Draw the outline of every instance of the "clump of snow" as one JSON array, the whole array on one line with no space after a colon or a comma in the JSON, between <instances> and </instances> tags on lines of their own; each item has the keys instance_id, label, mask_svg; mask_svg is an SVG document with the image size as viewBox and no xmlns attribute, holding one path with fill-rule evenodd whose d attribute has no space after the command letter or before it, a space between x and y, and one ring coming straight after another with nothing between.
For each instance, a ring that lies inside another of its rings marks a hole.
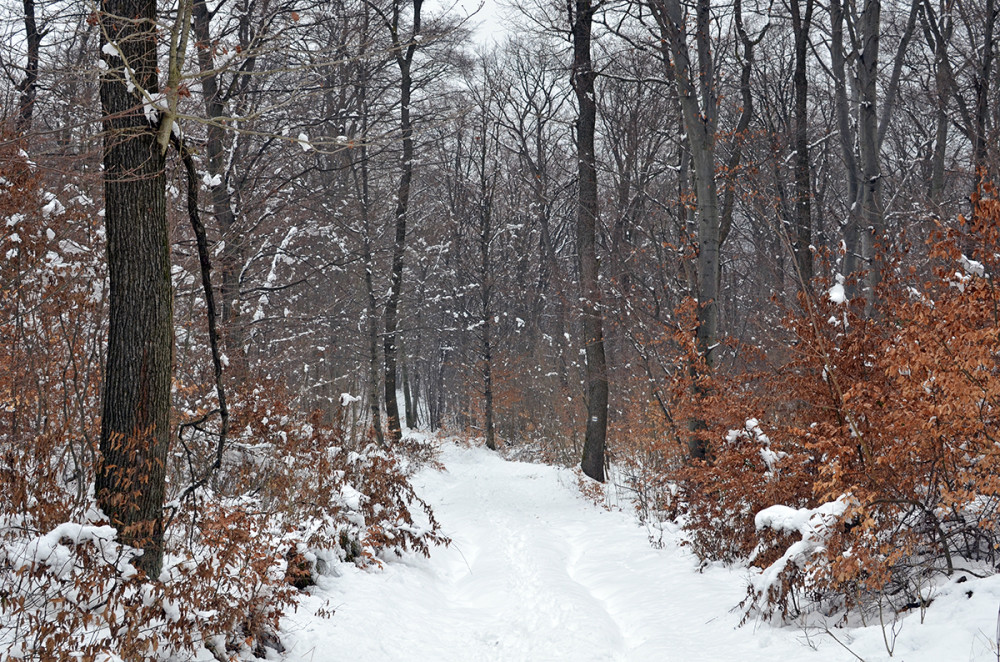
<instances>
[{"instance_id":1,"label":"clump of snow","mask_svg":"<svg viewBox=\"0 0 1000 662\"><path fill-rule=\"evenodd\" d=\"M743 429L731 430L727 433L726 441L731 444L743 440L761 445L759 453L767 469L767 475L774 474L777 463L788 454L783 452L770 449L771 441L761 428L759 422L756 418L746 419Z\"/></svg>"},{"instance_id":2,"label":"clump of snow","mask_svg":"<svg viewBox=\"0 0 1000 662\"><path fill-rule=\"evenodd\" d=\"M116 529L106 525L98 526L73 522L64 522L45 534L17 539L0 547L0 563L7 564L16 572L38 568L43 568L56 578L66 580L75 568L76 555L69 547L87 543L93 543L104 552L105 558L116 558L111 548L117 535ZM137 572L126 557L120 557L117 563L117 569L125 579L132 576ZM0 525L0 533L6 533L10 526L9 522Z\"/></svg>"},{"instance_id":3,"label":"clump of snow","mask_svg":"<svg viewBox=\"0 0 1000 662\"><path fill-rule=\"evenodd\" d=\"M963 254L959 260L962 271L955 271L952 279L948 281L950 285L957 288L960 292L964 292L966 287L976 277L983 278L987 278L985 267L981 262L974 260Z\"/></svg>"},{"instance_id":4,"label":"clump of snow","mask_svg":"<svg viewBox=\"0 0 1000 662\"><path fill-rule=\"evenodd\" d=\"M843 274L837 273L835 276L836 283L829 289L828 294L829 300L835 304L844 304L849 300L847 299L844 285L845 279Z\"/></svg>"},{"instance_id":5,"label":"clump of snow","mask_svg":"<svg viewBox=\"0 0 1000 662\"><path fill-rule=\"evenodd\" d=\"M755 523L757 530L769 529L789 533L800 533L801 539L788 547L782 557L766 568L760 575L751 578L751 585L755 591L762 594L772 587L789 564L793 563L803 569L812 557L825 551L825 543L833 532L833 528L850 504L851 498L847 495L842 495L837 499L814 508L805 508L797 509L782 505L771 506L757 513Z\"/></svg>"},{"instance_id":6,"label":"clump of snow","mask_svg":"<svg viewBox=\"0 0 1000 662\"><path fill-rule=\"evenodd\" d=\"M963 254L960 259L960 263L967 274L971 276L976 276L982 278L986 276L985 266L980 262L971 259Z\"/></svg>"},{"instance_id":7,"label":"clump of snow","mask_svg":"<svg viewBox=\"0 0 1000 662\"><path fill-rule=\"evenodd\" d=\"M48 217L54 214L61 214L65 212L65 208L55 196L54 194L47 192L44 196L47 202L42 208L41 210L43 217Z\"/></svg>"}]
</instances>

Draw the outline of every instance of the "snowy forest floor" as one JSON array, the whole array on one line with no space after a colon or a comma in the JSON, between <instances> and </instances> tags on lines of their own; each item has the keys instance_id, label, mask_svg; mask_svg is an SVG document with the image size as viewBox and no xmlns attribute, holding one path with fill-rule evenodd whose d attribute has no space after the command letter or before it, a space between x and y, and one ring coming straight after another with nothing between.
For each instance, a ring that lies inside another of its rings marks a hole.
<instances>
[{"instance_id":1,"label":"snowy forest floor","mask_svg":"<svg viewBox=\"0 0 1000 662\"><path fill-rule=\"evenodd\" d=\"M432 550L431 558L411 557L388 560L382 570L361 570L346 563L320 579L298 611L283 622L286 661L353 662L579 661L592 660L652 661L901 660L905 662L995 660L1000 582L995 578L938 585L921 625L919 609L882 625L849 628L796 625L779 626L752 622L738 628L742 611L734 609L746 593L747 569L710 567L699 573L695 557L682 544L684 534L671 527L665 531L661 550L650 545L647 530L626 510L603 508L582 496L575 472L550 466L507 461L484 449L446 441L435 441L444 470L424 465L412 479L419 495L429 503L453 545ZM320 608L336 610L330 619L313 615Z\"/></svg>"}]
</instances>

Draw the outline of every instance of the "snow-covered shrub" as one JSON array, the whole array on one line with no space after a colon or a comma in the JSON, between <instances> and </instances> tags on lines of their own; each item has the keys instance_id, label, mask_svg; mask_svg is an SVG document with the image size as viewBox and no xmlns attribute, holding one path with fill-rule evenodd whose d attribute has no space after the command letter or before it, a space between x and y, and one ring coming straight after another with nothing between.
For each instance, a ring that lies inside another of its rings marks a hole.
<instances>
[{"instance_id":1,"label":"snow-covered shrub","mask_svg":"<svg viewBox=\"0 0 1000 662\"><path fill-rule=\"evenodd\" d=\"M762 616L794 617L813 608L829 612L881 604L898 611L919 603L922 587L963 567L992 573L1000 560L1000 527L996 518L1000 504L1000 457L996 452L1000 388L1000 319L993 276L1000 264L1000 203L988 187L973 219L964 220L960 230L941 234L930 253L936 268L920 275L915 268L903 268L898 255L885 268L886 277L876 296L877 314L867 314L865 301L820 297L803 301L802 311L788 315L795 351L777 372L763 376L759 411L781 411L767 426L771 449L786 456L765 458L742 434L715 445L710 463L690 469L687 487L715 486L708 504L689 497L691 534L703 558L732 558L732 551L752 551L751 564L761 569L751 584L747 605ZM748 392L747 384L735 383L726 390ZM965 274L956 286L955 270ZM781 401L795 405L779 409Z\"/></svg>"},{"instance_id":2,"label":"snow-covered shrub","mask_svg":"<svg viewBox=\"0 0 1000 662\"><path fill-rule=\"evenodd\" d=\"M747 418L741 427L728 430L710 446L712 450L711 461L690 466L681 472L681 496L684 523L692 550L702 561L745 562L760 554L754 518L756 512L777 501L803 506L809 502L807 489L803 484L802 475L792 475L793 459L787 459L794 444L779 428L769 436L756 418ZM762 559L769 560L768 553Z\"/></svg>"},{"instance_id":3,"label":"snow-covered shrub","mask_svg":"<svg viewBox=\"0 0 1000 662\"><path fill-rule=\"evenodd\" d=\"M792 610L799 610L794 602L796 594L791 589L796 583L813 584L809 575L815 570L815 562L823 557L829 542L852 500L845 495L834 501L825 503L815 508L792 508L782 505L774 505L758 512L754 519L756 531L761 532L769 530L778 533L798 535L800 539L787 546L781 556L751 578L749 590L751 603L754 607L767 609L779 605L783 618L790 616Z\"/></svg>"},{"instance_id":4,"label":"snow-covered shrub","mask_svg":"<svg viewBox=\"0 0 1000 662\"><path fill-rule=\"evenodd\" d=\"M377 563L387 553L409 551L428 554L430 544L445 543L429 508L415 496L395 455L370 444L352 452L338 446L338 431L272 402L268 411L280 417L266 427L258 407L237 414L253 416L245 434L234 440L214 487L206 486L169 505L165 568L158 581L148 583L129 563L137 551L116 543L116 532L90 500L75 508L59 472L46 473L35 455L41 455L46 466L59 467L54 454L39 444L19 454L8 448L0 478L0 490L14 497L0 515L0 591L6 597L0 605L0 651L27 659L96 659L100 654L118 655L123 659L162 659L206 649L219 656L260 654L264 645L278 646L276 635L280 614L295 603L297 592L327 565L347 560L362 564Z\"/></svg>"}]
</instances>

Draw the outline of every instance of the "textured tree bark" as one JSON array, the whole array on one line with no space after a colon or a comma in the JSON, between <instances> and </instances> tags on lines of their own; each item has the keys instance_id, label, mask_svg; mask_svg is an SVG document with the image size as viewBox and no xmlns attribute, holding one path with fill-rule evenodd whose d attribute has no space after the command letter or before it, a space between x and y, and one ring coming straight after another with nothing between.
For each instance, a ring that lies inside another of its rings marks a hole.
<instances>
[{"instance_id":1,"label":"textured tree bark","mask_svg":"<svg viewBox=\"0 0 1000 662\"><path fill-rule=\"evenodd\" d=\"M371 416L371 422L377 443L384 446L385 440L381 418L381 406L378 392L381 370L381 358L379 354L379 317L376 313L377 303L373 282L372 270L374 269L373 257L370 245L366 236L364 253L365 267L365 284L368 306L368 321L367 319L369 362L368 397ZM365 182L364 186L365 194L363 205L365 217L367 214L367 165L361 165L365 172Z\"/></svg>"},{"instance_id":2,"label":"textured tree bark","mask_svg":"<svg viewBox=\"0 0 1000 662\"><path fill-rule=\"evenodd\" d=\"M494 351L493 334L493 275L491 247L494 239L493 220L494 191L488 170L490 166L489 155L491 140L497 139L489 135L488 119L489 103L487 99L480 109L480 124L476 132L479 185L478 193L479 255L478 274L480 294L481 350L484 405L484 433L486 446L491 450L497 450L494 419L493 356Z\"/></svg>"},{"instance_id":3,"label":"textured tree bark","mask_svg":"<svg viewBox=\"0 0 1000 662\"><path fill-rule=\"evenodd\" d=\"M105 218L110 285L108 347L103 396L100 464L95 485L98 503L118 530L121 541L144 550L136 565L155 580L163 564L163 509L168 441L173 348L172 292L170 270L170 242L166 216L164 156L156 140L156 127L145 117L140 89L155 94L157 86L156 0L104 0L102 7L102 47L109 38L124 57L130 72L123 71L123 59L101 50L108 69L101 77L100 92L103 113Z\"/></svg>"},{"instance_id":4,"label":"textured tree bark","mask_svg":"<svg viewBox=\"0 0 1000 662\"><path fill-rule=\"evenodd\" d=\"M414 0L412 37L408 44L399 40L399 2L393 4L393 19L390 29L395 58L400 71L400 124L402 143L402 156L400 182L398 186L395 216L395 236L392 260L389 295L385 308L385 333L383 341L384 363L384 397L387 428L391 442L400 442L402 434L396 397L397 383L397 333L399 304L402 286L403 267L410 188L412 183L414 147L410 108L412 89L411 69L420 29L422 0Z\"/></svg>"},{"instance_id":5,"label":"textured tree bark","mask_svg":"<svg viewBox=\"0 0 1000 662\"><path fill-rule=\"evenodd\" d=\"M409 371L405 359L401 367L402 381L402 387L404 398L404 407L406 424L407 428L412 429L416 427L416 419L409 375Z\"/></svg>"},{"instance_id":6,"label":"textured tree bark","mask_svg":"<svg viewBox=\"0 0 1000 662\"><path fill-rule=\"evenodd\" d=\"M408 414L407 425L412 429L416 429L420 423L420 373L419 367L408 376L410 399L412 407L412 420Z\"/></svg>"},{"instance_id":7,"label":"textured tree bark","mask_svg":"<svg viewBox=\"0 0 1000 662\"><path fill-rule=\"evenodd\" d=\"M20 95L18 112L16 124L17 133L23 135L30 130L38 83L40 46L43 36L37 26L34 0L24 0L23 4L25 32L27 52L27 60L25 66L25 77L17 86Z\"/></svg>"},{"instance_id":8,"label":"textured tree bark","mask_svg":"<svg viewBox=\"0 0 1000 662\"><path fill-rule=\"evenodd\" d=\"M865 0L863 13L861 17L861 47L857 60L858 84L860 96L860 105L858 113L858 132L861 169L861 218L864 226L860 229L861 253L867 273L865 295L870 307L874 303L875 287L881 280L881 272L875 263L877 242L884 236L884 211L881 196L881 180L878 133L878 104L877 93L881 0Z\"/></svg>"},{"instance_id":9,"label":"textured tree bark","mask_svg":"<svg viewBox=\"0 0 1000 662\"><path fill-rule=\"evenodd\" d=\"M930 170L929 199L939 216L944 216L943 203L945 179L945 164L950 120L947 111L952 79L948 52L953 29L953 23L950 13L950 0L942 0L940 20L931 4L931 0L923 0L919 15L926 41L934 56L934 73L936 105L934 146Z\"/></svg>"},{"instance_id":10,"label":"textured tree bark","mask_svg":"<svg viewBox=\"0 0 1000 662\"><path fill-rule=\"evenodd\" d=\"M375 265L372 244L370 179L367 136L370 128L369 106L367 93L370 82L370 71L365 63L358 67L358 75L355 82L358 114L358 128L360 136L357 159L351 161L351 170L358 199L363 231L363 255L364 281L367 310L366 318L369 368L366 392L371 419L371 428L379 445L384 447L385 441L381 417L381 400L379 392L382 370L379 342L381 317L377 314L378 304L373 279ZM363 35L369 35L369 26L366 18L362 31Z\"/></svg>"},{"instance_id":11,"label":"textured tree bark","mask_svg":"<svg viewBox=\"0 0 1000 662\"><path fill-rule=\"evenodd\" d=\"M574 55L572 81L578 103L577 138L578 184L577 219L577 246L580 274L584 343L586 363L585 374L587 401L587 423L581 465L585 474L598 481L604 482L604 460L607 430L608 396L609 388L604 344L599 275L600 265L596 250L596 228L598 216L598 194L594 144L596 124L596 103L594 93L595 72L592 65L591 50L592 21L594 9L589 0L576 0L572 17L573 51Z\"/></svg>"},{"instance_id":12,"label":"textured tree bark","mask_svg":"<svg viewBox=\"0 0 1000 662\"><path fill-rule=\"evenodd\" d=\"M735 0L734 17L743 52L740 81L740 88L742 108L733 137L734 145L726 169L727 174L730 179L724 194L720 224L720 245L724 244L731 230L735 201L735 177L742 160L742 147L744 138L753 117L753 96L751 88L751 80L754 62L754 48L764 37L768 28L764 28L756 39L751 39L746 32L742 16L742 0Z\"/></svg>"},{"instance_id":13,"label":"textured tree bark","mask_svg":"<svg viewBox=\"0 0 1000 662\"><path fill-rule=\"evenodd\" d=\"M484 425L486 446L491 450L497 450L495 437L493 379L492 366L492 341L490 320L486 319L483 330L482 343L482 348L484 365L483 369L484 389Z\"/></svg>"},{"instance_id":14,"label":"textured tree bark","mask_svg":"<svg viewBox=\"0 0 1000 662\"><path fill-rule=\"evenodd\" d=\"M490 269L491 217L484 175L483 185L481 189L482 201L480 207L481 211L480 246L480 282L482 313L482 345L484 404L484 426L486 447L496 451L494 416L492 319ZM482 166L485 169L485 139L482 140L483 153Z\"/></svg>"},{"instance_id":15,"label":"textured tree bark","mask_svg":"<svg viewBox=\"0 0 1000 662\"><path fill-rule=\"evenodd\" d=\"M800 9L799 0L790 0L795 56L793 83L795 92L794 147L796 154L794 171L795 183L795 235L793 239L793 250L801 288L808 292L813 274L813 258L810 246L812 242L810 162L810 150L808 138L808 105L807 52L814 5L814 0L805 0L804 12Z\"/></svg>"},{"instance_id":16,"label":"textured tree bark","mask_svg":"<svg viewBox=\"0 0 1000 662\"><path fill-rule=\"evenodd\" d=\"M865 0L860 14L853 11L845 12L840 0L832 0L830 6L831 23L831 66L835 80L835 95L841 144L848 172L850 209L844 234L846 248L845 275L854 275L858 284L863 284L868 314L874 310L875 290L882 280L884 264L877 250L878 244L886 239L885 214L881 194L880 151L895 104L906 51L914 30L921 0L912 0L909 17L895 54L890 78L881 107L878 103L881 12L881 0ZM846 87L843 38L845 23L851 38L856 67L858 161L854 159L853 135L850 131ZM852 279L849 283L848 296L857 295L857 286Z\"/></svg>"}]
</instances>

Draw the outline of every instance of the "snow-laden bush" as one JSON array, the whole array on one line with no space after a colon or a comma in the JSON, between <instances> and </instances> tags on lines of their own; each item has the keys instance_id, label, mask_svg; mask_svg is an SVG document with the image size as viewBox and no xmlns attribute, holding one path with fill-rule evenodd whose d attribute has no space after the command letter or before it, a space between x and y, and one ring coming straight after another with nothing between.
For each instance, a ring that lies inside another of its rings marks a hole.
<instances>
[{"instance_id":1,"label":"snow-laden bush","mask_svg":"<svg viewBox=\"0 0 1000 662\"><path fill-rule=\"evenodd\" d=\"M754 346L738 346L739 365L706 366L689 332L696 324L690 309L678 308L670 364L661 351L664 378L657 391L666 429L648 447L662 469L655 477L633 470L637 495L651 494L664 485L678 485L672 511L686 531L688 544L701 561L745 564L751 567L746 616L794 619L806 612L892 613L922 604L926 587L960 570L992 574L1000 562L1000 455L996 451L1000 404L1000 317L994 276L1000 269L1000 204L992 187L985 187L974 216L936 237L923 270L902 266L909 259L902 253L885 256L884 277L872 304L863 297L848 298L857 277L837 278L833 255L821 270L835 278L817 278L787 314L783 328L773 329ZM655 467L625 442L615 446L621 466ZM676 461L699 443L708 449L706 459Z\"/></svg>"},{"instance_id":2,"label":"snow-laden bush","mask_svg":"<svg viewBox=\"0 0 1000 662\"><path fill-rule=\"evenodd\" d=\"M721 507L691 498L689 526L695 542L710 534L722 541L715 547L695 545L702 558L735 558L728 552L753 550L747 560L760 569L749 589L748 607L761 615L794 618L804 612L888 608L892 613L921 604L923 589L960 569L992 573L1000 560L1000 488L996 430L1000 415L1000 319L993 276L1000 265L1000 202L988 186L971 219L962 219L961 229L940 235L930 252L935 268L921 275L892 261L877 295L878 314L868 314L866 301L824 296L801 300L803 311L790 313L787 321L796 351L777 372L761 377L756 406L773 413L768 424L771 454L757 458L747 435L731 436L714 445L710 463L690 469L688 487L711 485ZM752 383L740 376L716 384L715 411L736 411L754 401L744 396Z\"/></svg>"},{"instance_id":3,"label":"snow-laden bush","mask_svg":"<svg viewBox=\"0 0 1000 662\"><path fill-rule=\"evenodd\" d=\"M288 420L280 434L289 440L283 445L236 443L244 449L228 453L232 476L221 475L218 482L227 484L226 494L211 488L199 489L182 502L170 504L173 510L166 534L166 566L158 581L146 581L130 563L138 551L116 543L116 532L89 500L84 510L71 508L69 501L40 500L35 496L37 471L30 457L7 452L8 469L0 478L0 490L22 496L0 514L0 647L5 659L95 659L100 655L117 655L124 659L180 659L207 650L224 660L229 654L250 655L268 645L278 647L277 628L281 613L295 604L298 588L307 586L324 567L347 559L359 564L377 563L386 552L414 551L427 554L429 544L445 542L428 507L415 496L393 455L372 445L350 452L334 445L335 431ZM233 456L255 448L253 479L249 484Z\"/></svg>"}]
</instances>

